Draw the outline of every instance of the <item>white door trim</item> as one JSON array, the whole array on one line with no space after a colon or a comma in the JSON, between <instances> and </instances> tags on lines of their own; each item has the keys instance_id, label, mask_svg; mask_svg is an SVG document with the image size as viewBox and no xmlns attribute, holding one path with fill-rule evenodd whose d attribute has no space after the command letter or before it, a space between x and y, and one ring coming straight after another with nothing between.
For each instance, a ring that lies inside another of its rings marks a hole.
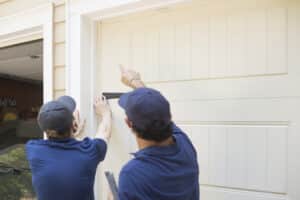
<instances>
[{"instance_id":1,"label":"white door trim","mask_svg":"<svg viewBox=\"0 0 300 200\"><path fill-rule=\"evenodd\" d=\"M11 15L0 18L0 27L6 27L0 30L0 47L3 47L15 44L34 40L39 39L43 39L43 96L44 102L46 102L53 99L53 7L52 3L48 3L43 5L30 9Z\"/></svg>"}]
</instances>

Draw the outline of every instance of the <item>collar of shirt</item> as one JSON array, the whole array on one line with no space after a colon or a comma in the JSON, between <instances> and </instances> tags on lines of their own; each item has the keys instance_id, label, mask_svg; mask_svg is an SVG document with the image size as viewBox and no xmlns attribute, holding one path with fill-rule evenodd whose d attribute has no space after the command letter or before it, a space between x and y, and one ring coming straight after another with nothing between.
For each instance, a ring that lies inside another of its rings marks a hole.
<instances>
[{"instance_id":1,"label":"collar of shirt","mask_svg":"<svg viewBox=\"0 0 300 200\"><path fill-rule=\"evenodd\" d=\"M180 150L178 145L177 142L176 138L174 136L175 142L175 143L170 145L164 146L151 146L140 150L134 153L130 153L137 158L140 157L144 155L159 155L163 156L167 155L171 155L175 154Z\"/></svg>"}]
</instances>

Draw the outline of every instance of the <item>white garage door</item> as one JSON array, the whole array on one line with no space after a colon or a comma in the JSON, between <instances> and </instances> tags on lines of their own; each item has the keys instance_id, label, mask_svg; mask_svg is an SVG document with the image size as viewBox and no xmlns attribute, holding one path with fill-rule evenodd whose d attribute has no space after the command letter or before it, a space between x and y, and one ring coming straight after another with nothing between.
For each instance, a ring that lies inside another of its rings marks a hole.
<instances>
[{"instance_id":1,"label":"white garage door","mask_svg":"<svg viewBox=\"0 0 300 200\"><path fill-rule=\"evenodd\" d=\"M295 1L266 0L260 1L213 1L206 3L195 1L191 4L157 10L105 21L99 23L99 47L101 54L99 58L101 69L98 76L99 83L104 91L124 91L128 90L120 84L118 68L119 62L140 71L148 86L161 90L171 101L174 121L188 133L196 147L199 155L201 192L201 200L277 200L281 199L300 200L299 156L300 128L300 92L299 88L300 80L300 4ZM114 134L107 158L102 168L112 170L118 174L122 165L130 158L129 152L134 151L136 147L132 135L125 126L123 111L112 101L114 113Z\"/></svg>"}]
</instances>

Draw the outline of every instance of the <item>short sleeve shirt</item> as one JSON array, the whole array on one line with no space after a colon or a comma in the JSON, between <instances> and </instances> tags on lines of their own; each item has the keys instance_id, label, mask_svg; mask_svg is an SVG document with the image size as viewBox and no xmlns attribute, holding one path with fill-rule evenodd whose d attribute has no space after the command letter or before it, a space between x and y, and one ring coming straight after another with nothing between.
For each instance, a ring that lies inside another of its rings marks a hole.
<instances>
[{"instance_id":1,"label":"short sleeve shirt","mask_svg":"<svg viewBox=\"0 0 300 200\"><path fill-rule=\"evenodd\" d=\"M125 165L121 171L119 179L119 199L124 200L199 200L199 169L197 159L197 154L190 140L186 134L176 126L174 124L173 131L173 137L176 142L173 145L161 147L155 147L155 146L143 149L134 154L135 157Z\"/></svg>"},{"instance_id":2,"label":"short sleeve shirt","mask_svg":"<svg viewBox=\"0 0 300 200\"><path fill-rule=\"evenodd\" d=\"M107 145L105 141L100 139L94 139L86 138L82 141L78 141L72 138L68 139L56 140L31 140L26 145L26 152L32 173L32 180L34 189L39 200L94 200L94 191L93 191L96 169L100 161L103 161L105 157L107 149Z\"/></svg>"}]
</instances>

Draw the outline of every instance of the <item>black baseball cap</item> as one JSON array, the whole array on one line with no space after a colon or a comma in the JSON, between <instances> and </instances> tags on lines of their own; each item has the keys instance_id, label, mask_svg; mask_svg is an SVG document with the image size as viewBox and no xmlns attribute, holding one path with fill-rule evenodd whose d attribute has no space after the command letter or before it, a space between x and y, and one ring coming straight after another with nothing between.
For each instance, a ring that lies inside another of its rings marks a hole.
<instances>
[{"instance_id":1,"label":"black baseball cap","mask_svg":"<svg viewBox=\"0 0 300 200\"><path fill-rule=\"evenodd\" d=\"M124 109L127 116L130 121L132 121L135 126L139 128L144 128L149 127L152 123L156 121L163 122L163 124L167 125L171 123L171 118L170 105L167 99L158 91L154 89L148 88L139 88L131 92L126 93L121 96L119 100L119 105Z\"/></svg>"},{"instance_id":2,"label":"black baseball cap","mask_svg":"<svg viewBox=\"0 0 300 200\"><path fill-rule=\"evenodd\" d=\"M43 131L50 130L54 130L60 133L66 131L71 128L73 121L73 111L74 113L76 107L76 103L74 99L72 97L68 96L63 96L58 99L54 101L51 101L43 105L41 109L40 110L38 117L38 122L40 127Z\"/></svg>"}]
</instances>

